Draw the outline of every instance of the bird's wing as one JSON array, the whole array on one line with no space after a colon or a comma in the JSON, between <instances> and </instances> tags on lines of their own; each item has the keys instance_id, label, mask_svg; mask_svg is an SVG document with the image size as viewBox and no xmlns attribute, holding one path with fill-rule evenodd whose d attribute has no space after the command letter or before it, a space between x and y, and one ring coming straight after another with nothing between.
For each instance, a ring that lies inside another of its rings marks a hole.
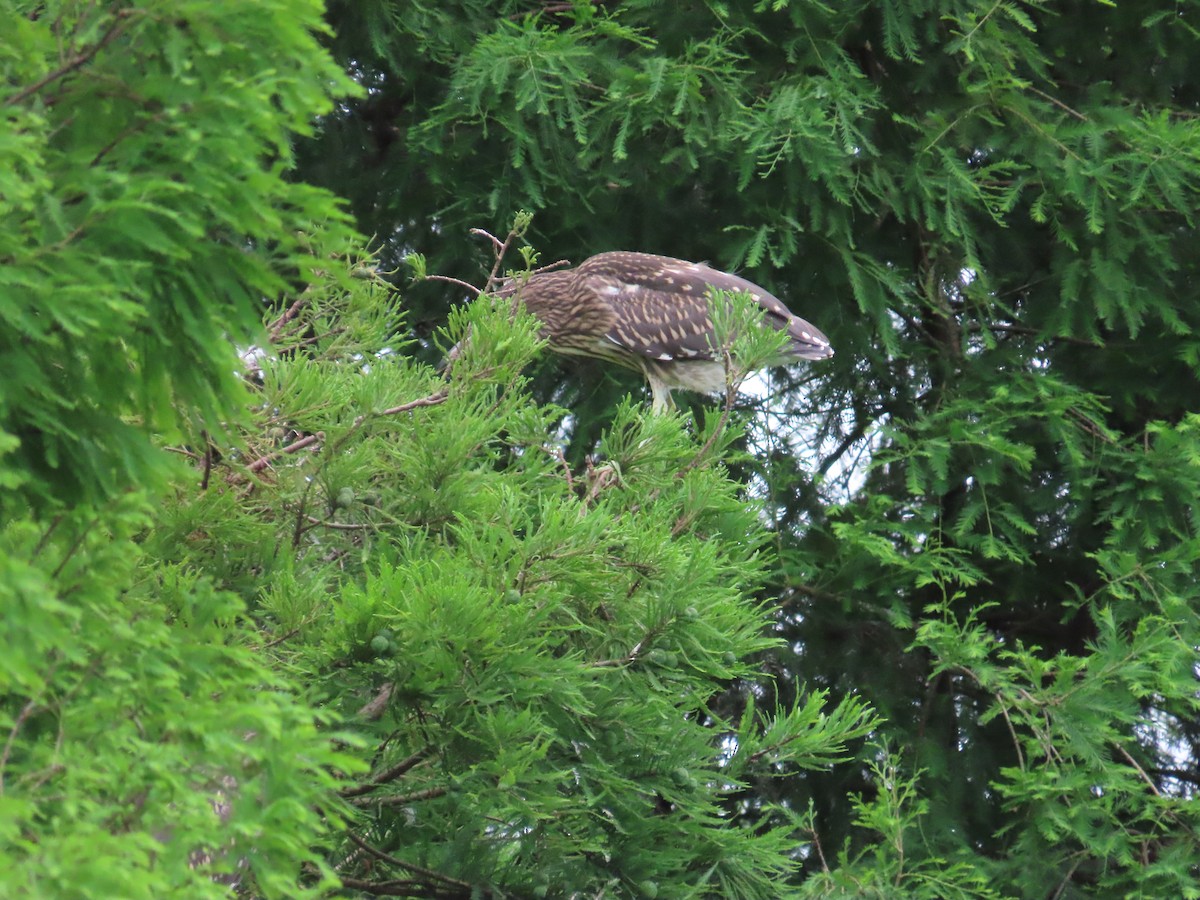
<instances>
[{"instance_id":1,"label":"bird's wing","mask_svg":"<svg viewBox=\"0 0 1200 900\"><path fill-rule=\"evenodd\" d=\"M759 286L738 276L716 270L702 264L668 260L676 264L671 271L676 279L690 278L711 288L722 291L747 293L764 310L767 323L788 333L791 343L785 352L806 359L823 359L834 355L829 340L822 332L810 323L791 312L782 301Z\"/></svg>"},{"instance_id":2,"label":"bird's wing","mask_svg":"<svg viewBox=\"0 0 1200 900\"><path fill-rule=\"evenodd\" d=\"M669 258L630 252L611 252L592 257L579 266L576 273L580 286L606 303L616 317L606 337L619 346L643 356L662 361L686 359L713 359L712 323L708 315L708 289L711 282L686 267L693 265Z\"/></svg>"},{"instance_id":3,"label":"bird's wing","mask_svg":"<svg viewBox=\"0 0 1200 900\"><path fill-rule=\"evenodd\" d=\"M819 359L833 355L828 341L818 329L791 313L781 301L751 281L699 264L655 255L630 252L610 252L591 257L578 268L577 275L585 286L610 303L617 318L607 337L630 350L655 359L713 359L713 327L708 314L709 291L746 292L765 310L767 321L775 327L787 330L792 341L790 353L804 358Z\"/></svg>"}]
</instances>

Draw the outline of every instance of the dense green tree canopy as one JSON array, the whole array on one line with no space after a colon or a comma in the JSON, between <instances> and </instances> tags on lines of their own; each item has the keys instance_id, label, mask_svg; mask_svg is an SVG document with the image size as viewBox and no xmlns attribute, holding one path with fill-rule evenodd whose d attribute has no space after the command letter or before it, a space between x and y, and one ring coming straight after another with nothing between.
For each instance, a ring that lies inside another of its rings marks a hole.
<instances>
[{"instance_id":1,"label":"dense green tree canopy","mask_svg":"<svg viewBox=\"0 0 1200 900\"><path fill-rule=\"evenodd\" d=\"M334 773L357 762L340 756L319 727L325 719L279 669L252 648L240 600L198 571L146 553L143 538L160 527L153 516L179 463L154 442L222 432L247 401L230 338L246 339L260 318L260 300L355 237L328 193L284 179L292 138L352 85L319 49L320 6L302 3L7 3L0 4L0 347L0 817L0 895L7 897L224 897L236 870L272 896L316 896L329 881L316 841L331 814Z\"/></svg>"},{"instance_id":2,"label":"dense green tree canopy","mask_svg":"<svg viewBox=\"0 0 1200 900\"><path fill-rule=\"evenodd\" d=\"M0 895L48 897L395 896L430 897L1200 897L1200 534L1200 329L1194 212L1200 205L1200 6L1192 2L559 2L520 0L39 3L0 4ZM485 299L463 308L497 261L480 227L503 237L514 220L540 263L624 248L707 261L764 285L829 335L838 355L810 367L778 371L735 405L699 398L682 415L647 417L643 385L592 363L557 364L539 349L535 323ZM430 365L468 332L471 339L448 372Z\"/></svg>"},{"instance_id":3,"label":"dense green tree canopy","mask_svg":"<svg viewBox=\"0 0 1200 900\"><path fill-rule=\"evenodd\" d=\"M839 354L828 366L777 375L750 445L779 551L770 595L790 651L771 660L783 690L816 685L867 698L888 720L881 732L930 811L905 859L967 860L1003 896L1172 895L1196 892L1195 799L1199 733L1196 694L1200 361L1194 217L1200 189L1200 71L1195 4L1071 2L630 3L333 4L334 50L370 91L332 119L301 155L302 170L346 196L360 222L394 257L419 248L433 269L478 282L487 247L468 251L467 228L502 223L517 206L536 211L532 240L546 261L624 247L737 266L828 332ZM763 796L816 806L826 856L807 855L808 869L833 868L842 839L864 840L846 800L878 791L881 779L856 765L764 789ZM590 365L539 383L574 408L575 456L589 451L623 388ZM439 320L457 296L442 285L405 294L418 324ZM813 892L856 883L833 874L807 882Z\"/></svg>"}]
</instances>

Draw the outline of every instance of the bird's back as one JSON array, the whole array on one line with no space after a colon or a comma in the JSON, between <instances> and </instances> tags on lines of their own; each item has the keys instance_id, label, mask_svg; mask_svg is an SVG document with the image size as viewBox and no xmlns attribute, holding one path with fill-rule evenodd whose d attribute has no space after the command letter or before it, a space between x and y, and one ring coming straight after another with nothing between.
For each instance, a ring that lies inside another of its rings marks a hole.
<instances>
[{"instance_id":1,"label":"bird's back","mask_svg":"<svg viewBox=\"0 0 1200 900\"><path fill-rule=\"evenodd\" d=\"M647 253L616 251L594 255L574 270L578 285L576 289L596 296L611 308L615 317L611 338L631 350L654 359L713 359L713 328L709 313L711 291L748 294L766 313L765 319L776 328L786 329L792 341L785 352L800 359L822 359L833 355L830 343L821 331L791 312L778 298L746 279L701 264Z\"/></svg>"},{"instance_id":2,"label":"bird's back","mask_svg":"<svg viewBox=\"0 0 1200 900\"><path fill-rule=\"evenodd\" d=\"M655 409L669 408L672 387L711 393L726 388L727 371L716 341L709 310L714 291L748 294L765 312L764 319L775 328L786 330L791 340L783 353L794 359L822 359L833 355L828 340L818 329L792 313L778 298L746 279L700 264L646 253L615 251L592 256L575 269L538 273L507 283L497 292L502 296L515 296L542 322L542 333L552 348L562 353L596 357L642 372L651 384Z\"/></svg>"}]
</instances>

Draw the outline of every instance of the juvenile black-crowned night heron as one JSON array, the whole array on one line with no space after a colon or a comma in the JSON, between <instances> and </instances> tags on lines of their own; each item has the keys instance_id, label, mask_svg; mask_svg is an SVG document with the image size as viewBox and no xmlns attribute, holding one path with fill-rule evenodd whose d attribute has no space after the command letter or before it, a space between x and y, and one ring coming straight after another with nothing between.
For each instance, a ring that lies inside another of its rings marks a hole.
<instances>
[{"instance_id":1,"label":"juvenile black-crowned night heron","mask_svg":"<svg viewBox=\"0 0 1200 900\"><path fill-rule=\"evenodd\" d=\"M543 336L556 352L600 358L642 373L651 386L654 411L671 408L670 390L677 388L707 393L726 389L726 369L709 314L713 291L748 294L765 312L764 321L788 334L781 361L825 359L834 353L824 333L794 314L777 298L748 280L696 263L645 253L617 251L593 256L574 269L537 273L522 282L509 282L497 294L517 297L543 325Z\"/></svg>"}]
</instances>

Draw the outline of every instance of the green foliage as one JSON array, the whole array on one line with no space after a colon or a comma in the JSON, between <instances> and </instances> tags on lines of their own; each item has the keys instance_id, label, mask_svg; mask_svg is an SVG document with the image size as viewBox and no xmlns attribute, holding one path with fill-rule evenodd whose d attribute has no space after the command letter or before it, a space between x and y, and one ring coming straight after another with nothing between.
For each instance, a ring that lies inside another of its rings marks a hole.
<instances>
[{"instance_id":1,"label":"green foliage","mask_svg":"<svg viewBox=\"0 0 1200 900\"><path fill-rule=\"evenodd\" d=\"M330 723L256 647L240 599L190 567L145 554L168 478L181 469L155 440L220 432L246 399L232 339L245 340L259 327L261 299L317 272L320 259L353 237L331 194L286 180L293 136L332 106L332 93L354 88L314 40L323 29L315 3L0 3L0 351L4 374L0 405L0 896L86 898L226 897L237 883L265 897L318 896L333 883L319 849L320 836L340 820L334 776L358 763L330 744Z\"/></svg>"},{"instance_id":2,"label":"green foliage","mask_svg":"<svg viewBox=\"0 0 1200 900\"><path fill-rule=\"evenodd\" d=\"M325 30L313 3L15 3L6 4L0 55L0 306L5 383L0 398L0 629L0 893L22 896L187 896L328 894L331 890L450 896L678 896L1083 897L1200 895L1197 706L1200 333L1194 229L1200 182L1196 5L860 0L844 3L524 3L496 0L331 3ZM743 410L646 419L602 366L536 367L536 330L486 301L450 313L461 292L436 279L404 287L402 304L363 260L331 198L312 183L346 196L361 230L380 236L379 270L411 255L420 270L483 284L492 248L464 252L465 230L536 212L528 237L547 261L625 247L740 267L831 336L838 356L811 368L774 374L763 417L742 433ZM460 348L447 376L421 364L448 349L437 328L448 318ZM878 744L841 763L867 727Z\"/></svg>"},{"instance_id":3,"label":"green foliage","mask_svg":"<svg viewBox=\"0 0 1200 900\"><path fill-rule=\"evenodd\" d=\"M252 6L234 3L5 3L0 10L7 35L1 55L4 118L0 148L0 353L5 361L5 389L0 399L0 430L17 441L9 462L9 500L99 502L162 471L161 455L150 451L145 430L178 435L192 409L213 429L237 391L229 337L246 338L257 323L255 305L315 268L304 235L326 227L331 245L346 237L342 216L328 194L285 180L293 134L311 132L314 116L331 108L330 91L354 87L315 44L319 3L282 1ZM267 47L273 63L262 65Z\"/></svg>"},{"instance_id":4,"label":"green foliage","mask_svg":"<svg viewBox=\"0 0 1200 900\"><path fill-rule=\"evenodd\" d=\"M798 896L820 898L926 898L932 900L991 900L1005 896L990 885L987 871L969 862L940 855L930 849L925 829L930 828L930 802L921 796L920 773L906 775L901 760L885 748L876 748L876 757L868 763L875 795L869 799L861 795L851 798L855 826L873 837L874 843L852 853L847 847L839 853L832 867L820 845L814 816L810 814L807 827L814 837L813 851L820 864L820 872L806 880Z\"/></svg>"},{"instance_id":5,"label":"green foliage","mask_svg":"<svg viewBox=\"0 0 1200 900\"><path fill-rule=\"evenodd\" d=\"M530 404L523 372L541 343L531 318L512 320L509 302L479 301L452 316L451 339L462 342L447 379L390 351L382 283L365 282L349 294L312 292L263 372L257 426L240 436L239 452L214 470L206 488L182 494L167 510L149 548L244 594L279 664L363 739L370 778L344 782L342 794L355 807L348 844L329 859L347 886L373 891L395 879L408 879L412 896L432 890L565 896L606 891L621 895L776 897L798 836L786 815L773 828L756 830L724 805L755 781L833 763L874 724L860 700L830 705L822 692L773 715L758 711L752 656L776 644L762 632L767 611L749 598L765 572L755 511L743 502L719 460L736 432L690 433L681 417L646 417L640 404L623 407L592 464L573 473L550 438L560 410ZM742 701L715 705L731 683Z\"/></svg>"},{"instance_id":6,"label":"green foliage","mask_svg":"<svg viewBox=\"0 0 1200 900\"><path fill-rule=\"evenodd\" d=\"M321 864L311 841L325 826L321 815L337 817L330 800L331 768L355 762L334 752L317 730L321 721L292 697L292 688L249 647L236 643L241 602L184 567L157 566L141 575L134 537L150 523L145 497L131 495L105 510L81 508L49 525L29 519L10 521L0 537L0 605L6 610L0 628L6 650L0 668L3 703L3 827L0 831L0 881L6 896L89 897L225 896L219 879L254 880L265 896L306 896L294 880L298 863Z\"/></svg>"},{"instance_id":7,"label":"green foliage","mask_svg":"<svg viewBox=\"0 0 1200 900\"><path fill-rule=\"evenodd\" d=\"M866 698L888 719L879 735L913 796L891 811L921 833L898 846L894 831L863 823L863 808L885 794L878 758L753 787L762 804L805 810L828 863L804 853L805 875L849 893L869 887L882 896L1191 896L1200 891L1195 648L1199 646L1196 399L1200 394L1200 314L1194 234L1200 187L1196 5L862 0L848 3L530 4L465 0L452 4L335 4L333 52L353 64L373 93L340 111L300 154L305 173L344 192L363 226L427 257L429 270L475 280L488 263L465 257L450 236L521 207L537 212L530 236L549 260L626 247L738 267L830 335L838 356L805 370L778 374L732 470L764 498L780 561L768 574L787 651L765 655L785 708L801 684ZM567 459L585 459L617 416L612 379L598 367L570 366L567 376L540 372L533 393L569 405ZM449 297L428 286L405 296L415 322L440 319ZM364 166L333 172L325 161L350 155Z\"/></svg>"}]
</instances>

